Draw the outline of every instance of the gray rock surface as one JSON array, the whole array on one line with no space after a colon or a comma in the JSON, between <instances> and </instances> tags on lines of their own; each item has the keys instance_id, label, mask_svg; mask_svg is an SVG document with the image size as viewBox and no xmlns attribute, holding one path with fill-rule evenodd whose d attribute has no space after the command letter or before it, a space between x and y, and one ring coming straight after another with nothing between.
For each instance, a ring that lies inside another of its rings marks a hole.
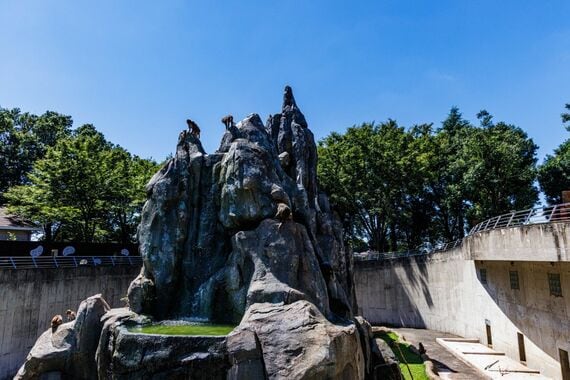
<instances>
[{"instance_id":1,"label":"gray rock surface","mask_svg":"<svg viewBox=\"0 0 570 380\"><path fill-rule=\"evenodd\" d=\"M240 321L246 309L254 304L267 302L288 304L300 300L307 300L313 303L326 315L330 315L326 286L320 271L313 247L304 226L293 221L280 221L272 219L265 219L254 231L241 231L235 234L232 239L233 248L223 273L220 279L228 298L228 302L232 307L234 323Z\"/></svg>"},{"instance_id":2,"label":"gray rock surface","mask_svg":"<svg viewBox=\"0 0 570 380\"><path fill-rule=\"evenodd\" d=\"M156 379L203 379L208 380L225 379L227 371L230 367L226 350L226 338L222 336L218 337L137 334L128 332L128 326L136 323L132 317L123 314L108 318L97 354L98 375L100 380L106 379L121 380Z\"/></svg>"},{"instance_id":3,"label":"gray rock surface","mask_svg":"<svg viewBox=\"0 0 570 380\"><path fill-rule=\"evenodd\" d=\"M40 337L42 359L28 361L39 366L58 361L68 363L71 357L93 372L81 372L81 376L117 379L229 378L234 379L363 379L374 371L368 364L374 357L369 325L353 316L356 309L350 252L343 244L341 223L317 185L317 150L313 135L294 98L291 88L285 87L281 112L270 117L265 126L257 114L251 114L239 123L228 125L217 153L207 155L196 135L185 131L180 134L175 154L147 184L147 201L142 211L138 235L144 265L139 276L131 284L128 293L130 311L120 310L107 313L97 325L91 317L85 324L94 325L93 338L80 332L62 334L57 339L50 335ZM207 338L201 337L150 335L128 332L128 326L156 320L196 318L239 325L228 337ZM66 371L79 371L75 364L65 365ZM48 352L59 359L50 361Z\"/></svg>"},{"instance_id":4,"label":"gray rock surface","mask_svg":"<svg viewBox=\"0 0 570 380\"><path fill-rule=\"evenodd\" d=\"M51 371L58 371L65 375L75 379L97 379L97 372L95 356L102 327L101 317L111 309L100 294L88 298L80 304L75 320L61 325L54 330L50 329L43 333L32 348L26 360L14 378L15 380L38 379L43 373Z\"/></svg>"},{"instance_id":5,"label":"gray rock surface","mask_svg":"<svg viewBox=\"0 0 570 380\"><path fill-rule=\"evenodd\" d=\"M228 338L228 349L232 363L229 379L246 379L245 374L254 374L256 379L363 379L365 375L365 359L361 349L359 335L355 323L334 324L325 317L314 304L301 300L290 304L256 303L248 309L242 322ZM259 367L263 364L263 370Z\"/></svg>"},{"instance_id":6,"label":"gray rock surface","mask_svg":"<svg viewBox=\"0 0 570 380\"><path fill-rule=\"evenodd\" d=\"M143 210L139 231L140 249L144 259L144 269L129 289L129 301L133 311L149 314L159 319L186 317L198 317L210 320L239 322L247 306L259 301L293 302L302 299L312 300L326 317L352 318L355 302L349 251L343 245L341 224L331 209L325 194L318 192L316 173L317 155L314 137L296 103L290 88L286 86L281 113L270 117L266 128L257 114L252 114L227 130L217 154L206 155L198 139L184 131L180 136L176 154L151 180L148 186L148 200ZM271 233L268 222L275 219L281 222L278 233ZM284 233L295 249L282 245ZM287 278L279 277L285 272L290 273ZM264 242L255 246L254 239ZM291 218L295 224L285 223Z\"/></svg>"}]
</instances>

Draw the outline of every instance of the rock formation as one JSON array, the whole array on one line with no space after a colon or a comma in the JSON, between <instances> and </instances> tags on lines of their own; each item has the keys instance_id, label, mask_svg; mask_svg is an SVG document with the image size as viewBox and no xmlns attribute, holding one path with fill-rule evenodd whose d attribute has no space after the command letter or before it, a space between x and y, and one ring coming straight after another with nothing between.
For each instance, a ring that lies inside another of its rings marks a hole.
<instances>
[{"instance_id":1,"label":"rock formation","mask_svg":"<svg viewBox=\"0 0 570 380\"><path fill-rule=\"evenodd\" d=\"M20 369L14 379L34 379L43 373L57 370L78 379L85 379L92 378L92 374L97 372L95 353L98 346L102 325L101 318L111 309L99 294L82 301L75 320L60 325L55 329L50 328L40 336L28 356L25 363Z\"/></svg>"},{"instance_id":2,"label":"rock formation","mask_svg":"<svg viewBox=\"0 0 570 380\"><path fill-rule=\"evenodd\" d=\"M136 314L105 317L96 357L99 379L172 378L289 379L362 379L371 376L369 336L363 322L354 318L355 304L351 256L343 244L341 223L331 209L326 195L319 191L316 177L317 153L314 137L295 101L291 88L286 86L281 113L270 116L265 126L257 114L252 114L237 124L229 122L218 151L207 155L195 133L184 131L180 134L176 153L150 181L147 187L148 199L143 209L138 234L144 265L140 274L131 284L128 294L130 310ZM203 339L196 337L145 336L128 333L125 326L142 322L136 315L144 315L156 320L197 318L214 322L240 324L227 338Z\"/></svg>"}]
</instances>

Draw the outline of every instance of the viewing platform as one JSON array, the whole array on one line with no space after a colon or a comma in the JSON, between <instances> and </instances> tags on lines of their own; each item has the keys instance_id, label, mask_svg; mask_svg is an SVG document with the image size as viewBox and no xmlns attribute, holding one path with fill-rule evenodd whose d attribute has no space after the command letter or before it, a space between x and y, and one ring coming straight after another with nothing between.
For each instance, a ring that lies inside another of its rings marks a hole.
<instances>
[{"instance_id":1,"label":"viewing platform","mask_svg":"<svg viewBox=\"0 0 570 380\"><path fill-rule=\"evenodd\" d=\"M355 254L355 261L359 262L374 261L410 257L423 256L438 252L453 252L468 260L491 261L569 262L570 260L570 203L512 212L489 219L480 223L471 229L467 236L460 240L439 244L430 249L419 249L401 252L390 252L380 253L372 252Z\"/></svg>"}]
</instances>

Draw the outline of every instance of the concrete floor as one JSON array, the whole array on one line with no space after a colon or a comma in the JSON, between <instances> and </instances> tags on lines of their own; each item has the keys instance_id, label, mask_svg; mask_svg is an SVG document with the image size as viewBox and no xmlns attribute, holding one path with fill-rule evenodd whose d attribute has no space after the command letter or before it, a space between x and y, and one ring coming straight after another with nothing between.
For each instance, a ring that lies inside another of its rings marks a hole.
<instances>
[{"instance_id":1,"label":"concrete floor","mask_svg":"<svg viewBox=\"0 0 570 380\"><path fill-rule=\"evenodd\" d=\"M406 328L390 328L390 330L395 331L407 341L417 347L420 341L424 346L427 354L430 358L438 371L441 378L445 380L482 380L488 378L480 374L478 370L467 364L455 356L446 349L436 342L436 338L460 338L454 335L431 330Z\"/></svg>"},{"instance_id":2,"label":"concrete floor","mask_svg":"<svg viewBox=\"0 0 570 380\"><path fill-rule=\"evenodd\" d=\"M504 353L498 352L480 343L476 340L462 339L464 340L439 338L437 340L439 344L445 347L463 360L468 362L493 379L542 380L547 380L548 378L541 375L539 371L527 367L520 362L506 356Z\"/></svg>"}]
</instances>

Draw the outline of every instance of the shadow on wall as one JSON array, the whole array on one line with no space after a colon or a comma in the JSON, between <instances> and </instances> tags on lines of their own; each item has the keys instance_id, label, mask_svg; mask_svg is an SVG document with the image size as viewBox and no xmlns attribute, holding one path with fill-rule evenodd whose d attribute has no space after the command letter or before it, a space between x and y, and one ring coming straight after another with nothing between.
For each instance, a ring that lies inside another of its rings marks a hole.
<instances>
[{"instance_id":1,"label":"shadow on wall","mask_svg":"<svg viewBox=\"0 0 570 380\"><path fill-rule=\"evenodd\" d=\"M434 306L433 300L428 283L429 283L429 273L427 269L427 255L408 258L411 260L415 261L417 272L412 265L405 265L404 267L407 280L411 284L414 289L419 290L423 293L424 298L427 305L430 309ZM419 271L419 276L417 275Z\"/></svg>"},{"instance_id":2,"label":"shadow on wall","mask_svg":"<svg viewBox=\"0 0 570 380\"><path fill-rule=\"evenodd\" d=\"M416 304L415 299L409 292L413 290L422 293L426 303L431 307L433 303L431 292L428 285L428 275L426 257L404 257L398 259L375 261L363 261L355 263L355 278L357 298L359 307L359 313L369 320L374 325L381 325L420 328L427 328L424 319Z\"/></svg>"},{"instance_id":3,"label":"shadow on wall","mask_svg":"<svg viewBox=\"0 0 570 380\"><path fill-rule=\"evenodd\" d=\"M482 286L501 311L527 339L555 360L559 360L559 348L566 349L570 348L570 287L563 281L568 279L564 275L570 272L570 263L566 262L553 263L543 262L475 261L475 266L477 277Z\"/></svg>"}]
</instances>

